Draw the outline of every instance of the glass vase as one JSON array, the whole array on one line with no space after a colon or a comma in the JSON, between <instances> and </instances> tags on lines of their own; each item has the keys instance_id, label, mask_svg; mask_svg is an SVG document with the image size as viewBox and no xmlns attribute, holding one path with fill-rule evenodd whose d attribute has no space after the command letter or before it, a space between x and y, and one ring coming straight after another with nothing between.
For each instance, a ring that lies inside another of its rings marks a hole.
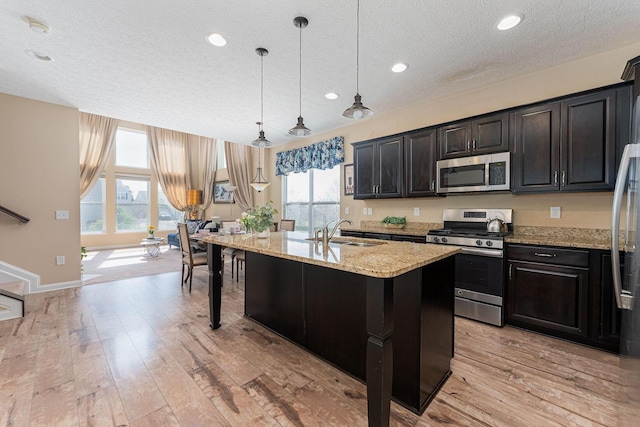
<instances>
[{"instance_id":1,"label":"glass vase","mask_svg":"<svg viewBox=\"0 0 640 427\"><path fill-rule=\"evenodd\" d=\"M269 238L270 236L270 229L268 228L262 231L256 231L256 233L255 233L257 238Z\"/></svg>"}]
</instances>

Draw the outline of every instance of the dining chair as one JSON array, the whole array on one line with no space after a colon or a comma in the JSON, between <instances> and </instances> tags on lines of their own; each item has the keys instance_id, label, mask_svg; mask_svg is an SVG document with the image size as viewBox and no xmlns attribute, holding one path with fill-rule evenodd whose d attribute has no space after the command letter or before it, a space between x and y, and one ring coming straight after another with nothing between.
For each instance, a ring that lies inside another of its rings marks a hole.
<instances>
[{"instance_id":1,"label":"dining chair","mask_svg":"<svg viewBox=\"0 0 640 427\"><path fill-rule=\"evenodd\" d=\"M231 261L231 267L232 279L234 276L234 260L236 256L239 251L235 249L226 247L222 251L222 256L223 268L224 266L224 260L225 256L230 257ZM221 229L225 230L225 232L230 233L230 228L233 227L238 226L238 222L234 220L221 220Z\"/></svg>"},{"instance_id":2,"label":"dining chair","mask_svg":"<svg viewBox=\"0 0 640 427\"><path fill-rule=\"evenodd\" d=\"M239 282L239 274L240 268L244 267L245 259L245 251L241 250L237 250L235 257L236 263L236 281Z\"/></svg>"},{"instance_id":3,"label":"dining chair","mask_svg":"<svg viewBox=\"0 0 640 427\"><path fill-rule=\"evenodd\" d=\"M296 220L288 219L281 219L280 222L280 230L285 231L295 231L295 224Z\"/></svg>"},{"instance_id":4,"label":"dining chair","mask_svg":"<svg viewBox=\"0 0 640 427\"><path fill-rule=\"evenodd\" d=\"M181 251L182 251L182 265L181 286L189 280L189 291L191 293L193 273L193 268L196 266L207 266L207 253L193 253L189 237L189 233L186 224L182 223L178 223L178 228ZM184 278L185 268L187 266L187 276Z\"/></svg>"}]
</instances>

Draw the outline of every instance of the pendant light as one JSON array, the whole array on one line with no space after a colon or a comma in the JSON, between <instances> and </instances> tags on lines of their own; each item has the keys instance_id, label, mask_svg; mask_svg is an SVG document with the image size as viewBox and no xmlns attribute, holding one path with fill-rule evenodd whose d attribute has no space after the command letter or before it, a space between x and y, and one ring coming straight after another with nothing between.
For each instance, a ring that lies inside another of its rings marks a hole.
<instances>
[{"instance_id":1,"label":"pendant light","mask_svg":"<svg viewBox=\"0 0 640 427\"><path fill-rule=\"evenodd\" d=\"M270 185L270 184L263 175L262 170L262 158L261 160L262 154L263 146L258 145L259 155L259 161L256 175L250 183L250 186L254 188L256 191L261 192ZM257 122L258 125L261 126L261 122Z\"/></svg>"},{"instance_id":2,"label":"pendant light","mask_svg":"<svg viewBox=\"0 0 640 427\"><path fill-rule=\"evenodd\" d=\"M357 2L357 51L356 60L357 64L356 73L356 94L354 98L354 104L343 112L343 116L348 118L357 119L369 117L374 113L362 104L361 99L359 92L359 26L360 4L359 0Z\"/></svg>"},{"instance_id":3,"label":"pendant light","mask_svg":"<svg viewBox=\"0 0 640 427\"><path fill-rule=\"evenodd\" d=\"M297 124L294 128L290 129L288 133L291 135L298 137L306 136L310 134L311 130L307 128L304 124L301 110L302 72L302 28L305 28L308 24L308 20L304 17L296 17L294 20L294 25L300 29L299 34L300 43L299 44L299 116L297 120Z\"/></svg>"},{"instance_id":4,"label":"pendant light","mask_svg":"<svg viewBox=\"0 0 640 427\"><path fill-rule=\"evenodd\" d=\"M255 52L261 57L261 103L260 122L256 122L259 126L259 137L250 144L260 147L269 147L273 144L265 138L264 132L262 127L263 123L263 73L263 60L264 56L268 55L268 50L264 48L257 48Z\"/></svg>"}]
</instances>

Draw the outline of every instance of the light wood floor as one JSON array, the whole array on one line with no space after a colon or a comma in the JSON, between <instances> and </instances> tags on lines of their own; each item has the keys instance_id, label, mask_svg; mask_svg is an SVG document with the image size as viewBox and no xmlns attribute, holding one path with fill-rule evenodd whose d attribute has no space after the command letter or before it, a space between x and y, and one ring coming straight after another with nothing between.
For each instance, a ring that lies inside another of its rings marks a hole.
<instances>
[{"instance_id":1,"label":"light wood floor","mask_svg":"<svg viewBox=\"0 0 640 427\"><path fill-rule=\"evenodd\" d=\"M366 386L243 317L243 286L230 279L227 264L222 307L223 328L213 332L209 327L206 271L197 272L191 295L180 284L179 273L170 273L29 296L26 317L0 323L0 426L366 426ZM421 418L392 403L392 426L439 426L443 425L494 426L616 426L619 367L618 356L512 328L498 328L463 319L456 319L456 354L452 364L453 375Z\"/></svg>"}]
</instances>

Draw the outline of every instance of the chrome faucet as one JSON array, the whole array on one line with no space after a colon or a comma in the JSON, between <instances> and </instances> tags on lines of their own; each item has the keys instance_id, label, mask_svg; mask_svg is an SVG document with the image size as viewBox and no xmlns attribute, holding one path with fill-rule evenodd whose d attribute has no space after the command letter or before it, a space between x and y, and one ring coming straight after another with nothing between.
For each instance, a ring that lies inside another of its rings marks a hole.
<instances>
[{"instance_id":1,"label":"chrome faucet","mask_svg":"<svg viewBox=\"0 0 640 427\"><path fill-rule=\"evenodd\" d=\"M326 223L324 227L315 231L315 240L318 241L320 240L319 233L322 232L322 244L326 247L331 239L334 235L338 228L341 224L346 222L353 226L353 221L347 219L339 220L329 233L328 226L332 221Z\"/></svg>"}]
</instances>

